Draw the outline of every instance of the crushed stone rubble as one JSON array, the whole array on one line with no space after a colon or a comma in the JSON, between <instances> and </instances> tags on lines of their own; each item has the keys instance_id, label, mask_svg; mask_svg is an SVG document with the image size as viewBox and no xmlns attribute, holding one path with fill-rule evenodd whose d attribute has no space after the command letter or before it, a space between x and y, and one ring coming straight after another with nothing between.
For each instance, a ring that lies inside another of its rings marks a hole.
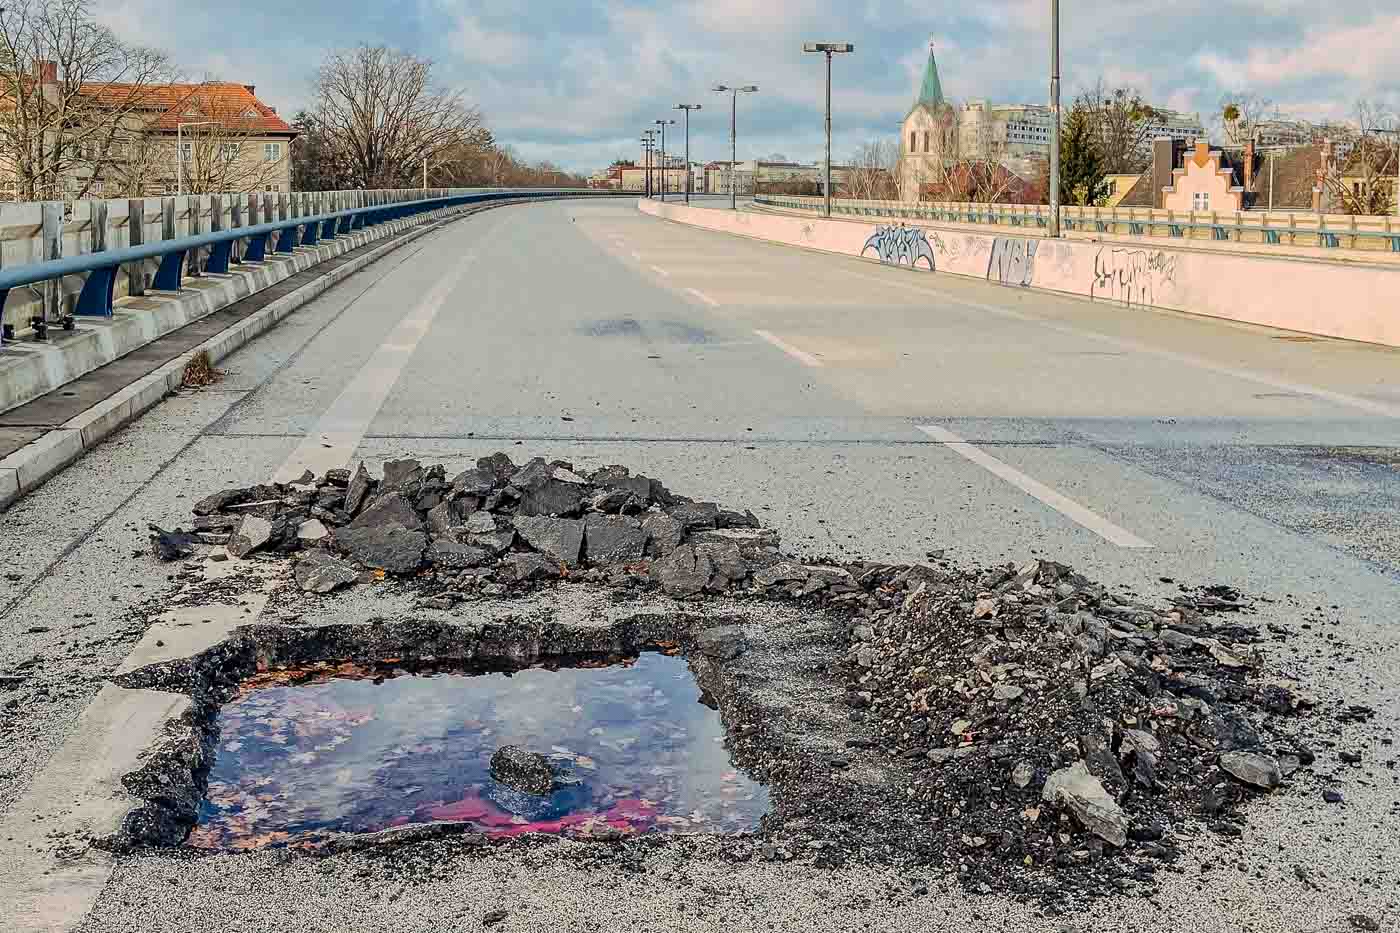
<instances>
[{"instance_id":1,"label":"crushed stone rubble","mask_svg":"<svg viewBox=\"0 0 1400 933\"><path fill-rule=\"evenodd\" d=\"M899 819L875 826L904 827L923 861L951 867L972 890L1046 891L1054 874L1120 861L1113 883L1125 890L1175 862L1190 834L1204 827L1225 838L1241 836L1246 802L1306 775L1317 753L1297 738L1314 699L1269 664L1268 647L1293 635L1282 626L1248 624L1249 604L1231 587L1181 588L1172 601L1155 605L1120 596L1060 563L1042 559L987 569L798 559L781 551L779 533L761 526L754 514L675 494L658 481L614 465L591 472L539 457L519 466L499 452L454 476L413 459L390 461L376 480L363 465L293 482L224 490L197 502L191 532L152 530L152 552L185 558L194 542L223 544L232 557L291 559L295 584L309 595L394 577L418 588L421 608L448 610L475 599L511 596L558 580L643 588L692 602L716 595L797 601L834 615L832 706L868 739L848 740L837 770L863 754L889 763L900 776ZM528 760L500 762L528 774Z\"/></svg>"}]
</instances>

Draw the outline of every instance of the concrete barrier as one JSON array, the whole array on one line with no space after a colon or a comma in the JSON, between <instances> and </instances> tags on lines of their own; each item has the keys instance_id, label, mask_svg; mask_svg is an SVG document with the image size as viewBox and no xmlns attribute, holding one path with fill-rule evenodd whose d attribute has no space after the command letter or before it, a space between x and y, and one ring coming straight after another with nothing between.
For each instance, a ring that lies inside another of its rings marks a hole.
<instances>
[{"instance_id":1,"label":"concrete barrier","mask_svg":"<svg viewBox=\"0 0 1400 933\"><path fill-rule=\"evenodd\" d=\"M714 209L642 200L638 207L644 213L701 228L935 272L984 279L1004 286L1039 289L1106 302L1125 309L1159 308L1332 337L1400 347L1400 269L1359 263L1170 248L1151 243L1098 242L998 235L922 224L874 223Z\"/></svg>"},{"instance_id":2,"label":"concrete barrier","mask_svg":"<svg viewBox=\"0 0 1400 933\"><path fill-rule=\"evenodd\" d=\"M321 259L384 240L284 295L143 376L0 460L0 512L73 462L112 433L132 421L181 386L185 368L194 356L204 351L215 364L331 288L388 253L433 230L436 222L463 212L469 213L518 202L506 200L485 205L468 205L426 213L372 227L309 249L300 247L294 256L280 259L286 278L311 265L309 254L319 252Z\"/></svg>"},{"instance_id":3,"label":"concrete barrier","mask_svg":"<svg viewBox=\"0 0 1400 933\"><path fill-rule=\"evenodd\" d=\"M72 332L51 328L49 340L7 344L0 351L0 413L17 407L150 342L331 257L461 209L448 208L368 228L286 254L272 254L264 263L233 266L228 274L208 274L184 280L180 292L145 293L119 299L110 318L82 317Z\"/></svg>"}]
</instances>

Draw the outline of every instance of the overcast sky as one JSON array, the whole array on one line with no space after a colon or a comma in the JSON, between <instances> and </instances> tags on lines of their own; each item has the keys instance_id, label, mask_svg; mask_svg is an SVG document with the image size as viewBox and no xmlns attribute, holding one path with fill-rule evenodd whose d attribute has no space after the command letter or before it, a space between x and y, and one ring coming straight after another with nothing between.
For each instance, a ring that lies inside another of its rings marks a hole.
<instances>
[{"instance_id":1,"label":"overcast sky","mask_svg":"<svg viewBox=\"0 0 1400 933\"><path fill-rule=\"evenodd\" d=\"M932 35L945 91L951 98L985 97L997 102L1043 103L1046 99L1048 0L706 0L688 3L677 0L240 0L235 4L210 0L96 0L100 17L131 40L164 46L189 74L256 84L259 97L286 115L309 102L312 74L326 49L363 42L391 44L433 59L442 83L461 88L484 113L496 136L530 160L548 159L585 173L637 153L639 132L679 102L705 106L692 120L692 157L698 161L728 157L728 98L708 90L715 83L757 83L762 91L739 100L739 158L781 153L803 162L821 157L823 76L821 56L801 54L803 40L853 41L856 52L837 59L833 94L835 159L876 137L893 138L914 94ZM1156 104L1200 113L1208 126L1224 90L1245 88L1270 98L1292 115L1314 119L1346 117L1361 96L1400 110L1400 6L1393 0L1180 0L1063 0L1062 49L1066 98L1098 77L1139 88Z\"/></svg>"}]
</instances>

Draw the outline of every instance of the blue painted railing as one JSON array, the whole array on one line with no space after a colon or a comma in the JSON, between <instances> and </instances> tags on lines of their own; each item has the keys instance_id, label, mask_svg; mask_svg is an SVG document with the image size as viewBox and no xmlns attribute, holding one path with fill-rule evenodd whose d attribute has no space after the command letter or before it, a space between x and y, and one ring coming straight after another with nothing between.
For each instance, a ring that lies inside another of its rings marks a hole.
<instances>
[{"instance_id":1,"label":"blue painted railing","mask_svg":"<svg viewBox=\"0 0 1400 933\"><path fill-rule=\"evenodd\" d=\"M211 274L228 274L234 244L247 241L240 260L244 264L265 262L270 254L291 254L300 246L312 246L368 227L427 212L495 200L606 195L613 192L569 189L508 189L359 207L335 212L299 217L22 265L0 270L0 312L11 289L87 273L74 309L76 315L112 317L114 293L118 273L123 265L153 259L161 260L151 287L157 290L178 291L183 280L187 257L191 251L210 248L204 271ZM40 337L49 322L37 316L32 322Z\"/></svg>"}]
</instances>

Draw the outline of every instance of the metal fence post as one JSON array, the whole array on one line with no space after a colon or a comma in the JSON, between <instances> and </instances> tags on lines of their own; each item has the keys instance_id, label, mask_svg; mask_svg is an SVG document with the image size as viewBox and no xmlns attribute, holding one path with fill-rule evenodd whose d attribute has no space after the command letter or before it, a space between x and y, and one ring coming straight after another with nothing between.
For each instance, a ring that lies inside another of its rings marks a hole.
<instances>
[{"instance_id":1,"label":"metal fence post","mask_svg":"<svg viewBox=\"0 0 1400 933\"><path fill-rule=\"evenodd\" d=\"M41 260L46 261L62 258L62 239L64 219L66 206L64 202L44 202L41 208L42 231ZM57 317L61 295L61 282L52 279L45 282L42 289L41 306L38 314L32 316L30 321L36 339L47 339L47 324Z\"/></svg>"}]
</instances>

